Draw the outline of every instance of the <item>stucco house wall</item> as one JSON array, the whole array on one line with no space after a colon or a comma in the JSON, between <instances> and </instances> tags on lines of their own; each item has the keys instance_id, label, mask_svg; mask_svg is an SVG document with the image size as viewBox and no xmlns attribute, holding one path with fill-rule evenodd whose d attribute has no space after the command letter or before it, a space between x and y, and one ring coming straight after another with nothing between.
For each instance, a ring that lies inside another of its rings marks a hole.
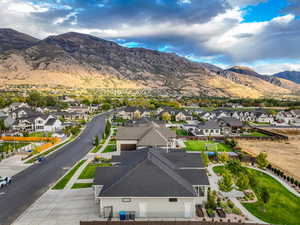
<instances>
[{"instance_id":1,"label":"stucco house wall","mask_svg":"<svg viewBox=\"0 0 300 225\"><path fill-rule=\"evenodd\" d=\"M103 216L104 211L104 207L108 207L112 206L113 210L113 217L119 217L119 211L135 211L136 218L193 218L195 215L195 205L199 202L203 202L204 198L199 197L195 198L177 198L177 202L170 202L169 197L165 198L147 198L143 197L139 198L124 198L116 197L118 198L108 197L102 198L99 202L100 212L100 216ZM130 202L124 202L127 200L130 199Z\"/></svg>"}]
</instances>

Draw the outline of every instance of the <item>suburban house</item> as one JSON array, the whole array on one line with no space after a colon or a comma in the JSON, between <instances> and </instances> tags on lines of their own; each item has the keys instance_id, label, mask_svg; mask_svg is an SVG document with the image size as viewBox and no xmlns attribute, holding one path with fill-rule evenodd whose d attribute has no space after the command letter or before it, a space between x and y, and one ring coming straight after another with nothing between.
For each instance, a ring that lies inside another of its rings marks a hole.
<instances>
[{"instance_id":1,"label":"suburban house","mask_svg":"<svg viewBox=\"0 0 300 225\"><path fill-rule=\"evenodd\" d=\"M218 118L218 123L221 128L221 131L222 135L227 135L240 134L245 126L243 122L235 118L229 117L223 117L219 119Z\"/></svg>"},{"instance_id":2,"label":"suburban house","mask_svg":"<svg viewBox=\"0 0 300 225\"><path fill-rule=\"evenodd\" d=\"M179 111L175 113L174 118L175 116L175 121L189 121L193 120L193 117L189 112L185 111Z\"/></svg>"},{"instance_id":3,"label":"suburban house","mask_svg":"<svg viewBox=\"0 0 300 225\"><path fill-rule=\"evenodd\" d=\"M137 124L136 126L120 127L119 128L116 135L117 147L117 152L126 151L130 151L146 147L154 147L167 148L167 149L176 147L176 133L173 131L167 128L163 125L162 126L154 122L146 123Z\"/></svg>"},{"instance_id":4,"label":"suburban house","mask_svg":"<svg viewBox=\"0 0 300 225\"><path fill-rule=\"evenodd\" d=\"M54 132L63 128L62 125L61 121L59 120L55 117L51 115L48 115L38 114L28 117L23 117L18 119L13 123L12 128L14 130L32 132Z\"/></svg>"},{"instance_id":5,"label":"suburban house","mask_svg":"<svg viewBox=\"0 0 300 225\"><path fill-rule=\"evenodd\" d=\"M19 118L29 117L34 115L41 114L41 113L34 110L30 108L25 107L22 107L18 108L10 113L11 117L14 119L21 119Z\"/></svg>"},{"instance_id":6,"label":"suburban house","mask_svg":"<svg viewBox=\"0 0 300 225\"><path fill-rule=\"evenodd\" d=\"M151 117L151 112L152 111L141 108L133 107L127 107L118 112L117 117L119 117L123 119L130 120L134 120L142 118L147 118Z\"/></svg>"},{"instance_id":7,"label":"suburban house","mask_svg":"<svg viewBox=\"0 0 300 225\"><path fill-rule=\"evenodd\" d=\"M258 111L254 113L255 115L255 120L256 122L265 123L272 123L274 122L274 118L271 114L264 112L263 112Z\"/></svg>"},{"instance_id":8,"label":"suburban house","mask_svg":"<svg viewBox=\"0 0 300 225\"><path fill-rule=\"evenodd\" d=\"M13 104L12 102L8 108L8 112L12 112L19 108L30 108L28 104L23 102L19 103L18 102L14 102Z\"/></svg>"},{"instance_id":9,"label":"suburban house","mask_svg":"<svg viewBox=\"0 0 300 225\"><path fill-rule=\"evenodd\" d=\"M219 125L217 120L210 120L203 123L198 124L194 129L195 130L189 131L195 136L221 136L221 127Z\"/></svg>"},{"instance_id":10,"label":"suburban house","mask_svg":"<svg viewBox=\"0 0 300 225\"><path fill-rule=\"evenodd\" d=\"M99 208L100 217L105 218L119 217L119 213L124 213L133 219L136 218L194 218L196 215L196 205L204 205L207 198L207 191L209 184L208 178L200 154L192 154L180 151L169 152L157 149L142 149L138 151L124 152L119 156L112 156L113 164L117 164L117 166L107 167L97 167L94 182L94 190L95 198Z\"/></svg>"},{"instance_id":11,"label":"suburban house","mask_svg":"<svg viewBox=\"0 0 300 225\"><path fill-rule=\"evenodd\" d=\"M276 121L278 121L280 123L284 123L289 124L294 123L295 119L295 113L294 115L295 111L293 114L293 111L290 112L286 111L281 111L277 113L276 117Z\"/></svg>"}]
</instances>

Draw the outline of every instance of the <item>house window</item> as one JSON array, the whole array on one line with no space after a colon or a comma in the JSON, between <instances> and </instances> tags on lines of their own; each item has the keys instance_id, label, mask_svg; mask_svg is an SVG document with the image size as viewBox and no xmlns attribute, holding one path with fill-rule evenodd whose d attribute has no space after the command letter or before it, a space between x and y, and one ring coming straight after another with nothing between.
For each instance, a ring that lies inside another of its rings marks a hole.
<instances>
[{"instance_id":1,"label":"house window","mask_svg":"<svg viewBox=\"0 0 300 225\"><path fill-rule=\"evenodd\" d=\"M122 198L122 202L131 202L131 198Z\"/></svg>"},{"instance_id":2,"label":"house window","mask_svg":"<svg viewBox=\"0 0 300 225\"><path fill-rule=\"evenodd\" d=\"M177 202L179 200L176 198L169 198L169 202Z\"/></svg>"}]
</instances>

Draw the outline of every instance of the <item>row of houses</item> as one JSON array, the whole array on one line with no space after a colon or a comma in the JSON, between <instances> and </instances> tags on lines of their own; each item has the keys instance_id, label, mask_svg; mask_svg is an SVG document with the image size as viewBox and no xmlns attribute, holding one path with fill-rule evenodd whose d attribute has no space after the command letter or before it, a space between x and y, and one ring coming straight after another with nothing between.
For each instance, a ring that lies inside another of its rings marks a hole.
<instances>
[{"instance_id":1,"label":"row of houses","mask_svg":"<svg viewBox=\"0 0 300 225\"><path fill-rule=\"evenodd\" d=\"M0 119L4 121L4 124L6 128L12 131L41 132L53 132L61 130L64 126L63 122L67 121L86 120L88 119L89 114L94 112L99 109L99 105L92 105L88 107L81 105L71 106L67 109L63 110L57 107L37 107L35 108L31 107L26 103L13 103L5 109L0 110Z\"/></svg>"},{"instance_id":2,"label":"row of houses","mask_svg":"<svg viewBox=\"0 0 300 225\"><path fill-rule=\"evenodd\" d=\"M162 118L165 113L169 114L172 119L176 121L189 121L193 120L193 116L192 115L189 111L183 110L177 110L173 108L168 107L162 108L158 108L157 110L153 110L136 107L127 107L122 109L118 112L117 117L119 117L126 120L134 120L142 118L146 118L155 117L162 119Z\"/></svg>"},{"instance_id":3,"label":"row of houses","mask_svg":"<svg viewBox=\"0 0 300 225\"><path fill-rule=\"evenodd\" d=\"M127 120L136 120L142 118L151 118L163 119L163 114L168 114L173 121L191 121L200 118L205 121L214 120L220 119L225 117L232 118L239 120L243 122L251 122L262 123L275 124L280 123L291 124L300 123L300 110L280 111L274 115L266 110L265 109L243 110L236 110L220 109L212 111L204 111L200 109L195 109L177 110L171 107L159 108L155 110L151 110L137 107L126 107L118 112L117 117Z\"/></svg>"}]
</instances>

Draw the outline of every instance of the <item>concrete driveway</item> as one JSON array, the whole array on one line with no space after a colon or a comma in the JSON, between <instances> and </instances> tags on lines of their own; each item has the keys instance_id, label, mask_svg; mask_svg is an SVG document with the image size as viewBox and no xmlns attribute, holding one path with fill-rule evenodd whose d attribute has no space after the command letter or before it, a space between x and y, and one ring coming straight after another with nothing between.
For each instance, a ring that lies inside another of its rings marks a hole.
<instances>
[{"instance_id":1,"label":"concrete driveway","mask_svg":"<svg viewBox=\"0 0 300 225\"><path fill-rule=\"evenodd\" d=\"M99 219L99 217L94 199L93 191L92 188L86 188L82 189L77 189L61 191L59 190L49 190L39 199L22 214L13 224L14 225L70 225L79 225L81 221L90 221Z\"/></svg>"}]
</instances>

